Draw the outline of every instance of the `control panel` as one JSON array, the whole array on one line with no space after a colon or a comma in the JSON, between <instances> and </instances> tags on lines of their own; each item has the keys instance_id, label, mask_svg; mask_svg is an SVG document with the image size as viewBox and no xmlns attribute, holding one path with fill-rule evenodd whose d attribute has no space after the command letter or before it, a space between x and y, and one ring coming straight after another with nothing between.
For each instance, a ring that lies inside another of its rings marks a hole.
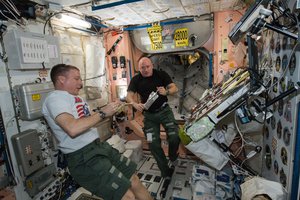
<instances>
[{"instance_id":1,"label":"control panel","mask_svg":"<svg viewBox=\"0 0 300 200\"><path fill-rule=\"evenodd\" d=\"M35 196L37 194L44 189L51 183L54 182L55 178L56 169L53 163L39 170L33 174L27 177L25 181L25 186L26 190L31 197ZM51 188L48 189L51 190Z\"/></svg>"},{"instance_id":2,"label":"control panel","mask_svg":"<svg viewBox=\"0 0 300 200\"><path fill-rule=\"evenodd\" d=\"M44 162L42 158L41 144L40 143L37 131L33 129L30 129L15 135L13 136L12 137L12 142L17 161L21 174L25 176L31 175L31 174L40 169L44 166Z\"/></svg>"},{"instance_id":3,"label":"control panel","mask_svg":"<svg viewBox=\"0 0 300 200\"><path fill-rule=\"evenodd\" d=\"M27 69L33 69L50 68L56 64L60 63L60 56L59 41L56 37L48 35L39 34L37 33L25 32L18 30L12 30L7 31L3 37L5 50L7 54L8 60L8 65L9 69L18 69L22 70Z\"/></svg>"}]
</instances>

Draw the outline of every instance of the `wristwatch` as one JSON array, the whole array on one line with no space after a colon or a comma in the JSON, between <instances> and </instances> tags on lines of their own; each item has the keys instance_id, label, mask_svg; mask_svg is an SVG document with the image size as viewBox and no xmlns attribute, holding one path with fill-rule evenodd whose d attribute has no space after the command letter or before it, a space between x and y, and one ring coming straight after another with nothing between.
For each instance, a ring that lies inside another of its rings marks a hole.
<instances>
[{"instance_id":1,"label":"wristwatch","mask_svg":"<svg viewBox=\"0 0 300 200\"><path fill-rule=\"evenodd\" d=\"M102 112L104 111L99 111L100 118L103 119L106 117L106 113Z\"/></svg>"}]
</instances>

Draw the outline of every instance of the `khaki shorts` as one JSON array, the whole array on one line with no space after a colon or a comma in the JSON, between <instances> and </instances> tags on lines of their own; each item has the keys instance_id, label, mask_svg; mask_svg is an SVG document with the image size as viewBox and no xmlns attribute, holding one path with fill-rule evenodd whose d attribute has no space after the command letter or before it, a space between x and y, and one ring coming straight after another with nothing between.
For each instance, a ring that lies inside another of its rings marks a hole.
<instances>
[{"instance_id":1,"label":"khaki shorts","mask_svg":"<svg viewBox=\"0 0 300 200\"><path fill-rule=\"evenodd\" d=\"M95 141L76 151L66 155L69 170L72 176L78 184L88 190L93 194L106 200L117 200L121 199L126 192L131 186L130 177L135 173L137 165L121 154L117 150L113 148L106 142L102 142L98 139Z\"/></svg>"}]
</instances>

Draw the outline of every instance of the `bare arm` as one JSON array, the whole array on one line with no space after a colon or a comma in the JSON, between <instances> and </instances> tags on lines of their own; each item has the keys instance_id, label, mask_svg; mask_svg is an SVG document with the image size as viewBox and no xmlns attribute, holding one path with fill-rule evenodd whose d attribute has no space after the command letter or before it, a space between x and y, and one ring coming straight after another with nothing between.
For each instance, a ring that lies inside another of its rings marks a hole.
<instances>
[{"instance_id":1,"label":"bare arm","mask_svg":"<svg viewBox=\"0 0 300 200\"><path fill-rule=\"evenodd\" d=\"M68 113L62 113L55 118L55 120L60 127L72 138L74 138L78 136L90 128L94 126L98 123L103 120L100 116L99 113L94 113L90 116L85 117L76 119L75 120L74 116ZM111 103L101 109L106 115L108 117L112 116L112 115L117 111L119 103Z\"/></svg>"},{"instance_id":2,"label":"bare arm","mask_svg":"<svg viewBox=\"0 0 300 200\"><path fill-rule=\"evenodd\" d=\"M135 99L135 95L137 94L131 91L128 91L127 93L126 100L129 104L130 102L134 108L141 112L144 110L144 104L136 102Z\"/></svg>"},{"instance_id":3,"label":"bare arm","mask_svg":"<svg viewBox=\"0 0 300 200\"><path fill-rule=\"evenodd\" d=\"M94 113L90 116L77 119L74 118L74 116L68 113L62 113L55 118L55 120L60 127L72 138L74 138L95 125L102 120L102 119L98 113Z\"/></svg>"}]
</instances>

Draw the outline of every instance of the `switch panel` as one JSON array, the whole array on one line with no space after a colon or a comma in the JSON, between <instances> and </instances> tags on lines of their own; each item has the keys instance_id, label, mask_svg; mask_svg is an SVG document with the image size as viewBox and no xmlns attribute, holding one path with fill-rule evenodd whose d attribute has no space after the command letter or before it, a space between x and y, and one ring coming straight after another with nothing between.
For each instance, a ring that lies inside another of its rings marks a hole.
<instances>
[{"instance_id":1,"label":"switch panel","mask_svg":"<svg viewBox=\"0 0 300 200\"><path fill-rule=\"evenodd\" d=\"M37 130L31 129L30 129L15 135L13 136L12 137L12 142L17 161L19 168L21 171L21 175L27 176L31 174L44 166L44 164L42 156L41 146L38 135Z\"/></svg>"},{"instance_id":2,"label":"switch panel","mask_svg":"<svg viewBox=\"0 0 300 200\"><path fill-rule=\"evenodd\" d=\"M60 57L60 53L59 42L58 38L50 35L46 35L35 33L29 32L25 32L18 30L12 29L7 31L3 37L5 50L7 54L8 60L8 65L9 69L15 69L19 70L30 69L35 69L50 68L57 64L61 62Z\"/></svg>"},{"instance_id":3,"label":"switch panel","mask_svg":"<svg viewBox=\"0 0 300 200\"><path fill-rule=\"evenodd\" d=\"M44 62L45 63L49 63L49 59L48 52L47 44L46 40L37 39L22 37L20 39L21 43L21 47L23 62L26 63L40 63Z\"/></svg>"}]
</instances>

